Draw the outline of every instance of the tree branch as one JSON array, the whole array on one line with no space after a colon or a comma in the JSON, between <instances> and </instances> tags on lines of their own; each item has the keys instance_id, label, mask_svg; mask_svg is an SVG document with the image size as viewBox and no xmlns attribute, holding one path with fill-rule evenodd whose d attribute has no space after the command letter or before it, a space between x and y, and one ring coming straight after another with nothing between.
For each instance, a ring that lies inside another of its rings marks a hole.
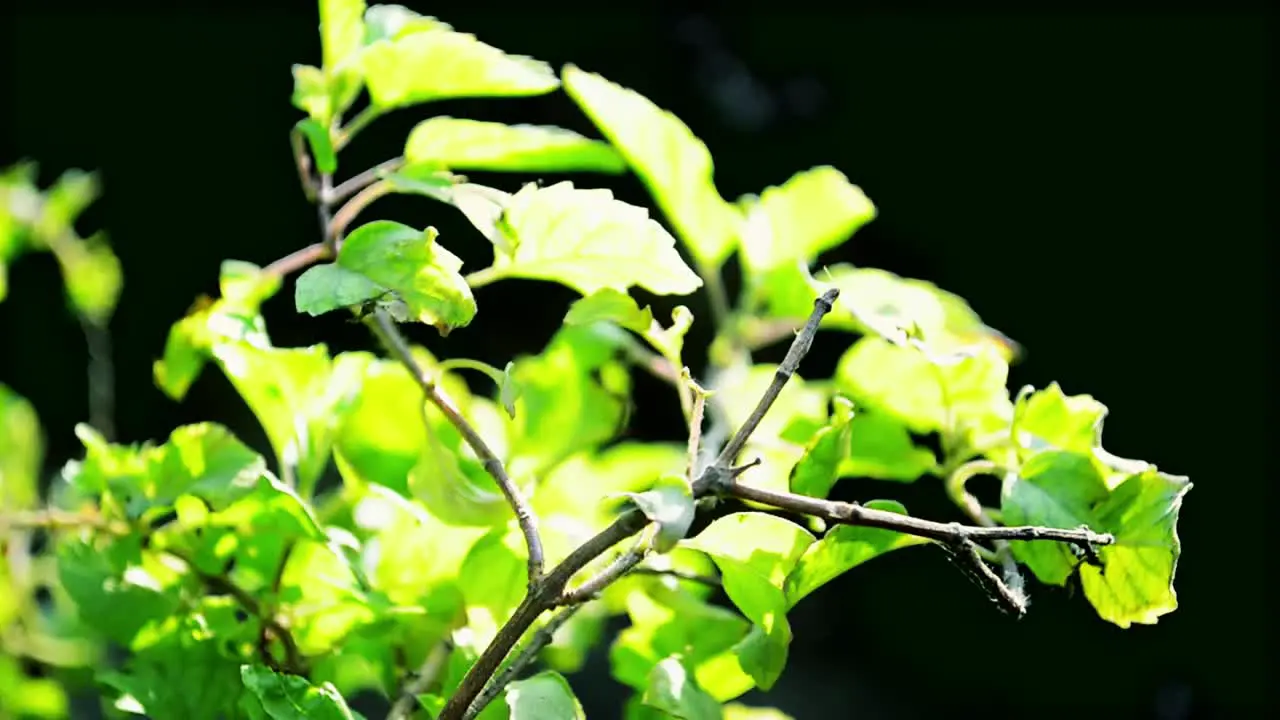
<instances>
[{"instance_id":1,"label":"tree branch","mask_svg":"<svg viewBox=\"0 0 1280 720\"><path fill-rule=\"evenodd\" d=\"M484 710L502 691L511 682L532 663L540 652L554 640L555 633L574 616L583 605L578 604L566 607L556 614L541 628L534 632L529 642L517 655L509 665L491 679L472 705L474 712L469 711L464 720L469 720Z\"/></svg>"},{"instance_id":2,"label":"tree branch","mask_svg":"<svg viewBox=\"0 0 1280 720\"><path fill-rule=\"evenodd\" d=\"M545 556L535 516L526 498L507 474L502 462L444 392L416 361L408 345L385 310L379 309L366 318L366 322L388 351L408 369L427 397L459 431L465 440L481 460L485 469L493 478L512 508L528 548L528 581L531 594L543 575Z\"/></svg>"},{"instance_id":3,"label":"tree branch","mask_svg":"<svg viewBox=\"0 0 1280 720\"><path fill-rule=\"evenodd\" d=\"M397 157L383 162L352 177L332 188L325 198L326 202L331 205L341 202L380 179L383 173L393 172L403 166L405 162L404 157Z\"/></svg>"},{"instance_id":4,"label":"tree branch","mask_svg":"<svg viewBox=\"0 0 1280 720\"><path fill-rule=\"evenodd\" d=\"M264 268L264 272L282 277L306 268L316 263L330 259L330 250L324 243L316 243L300 249L271 263Z\"/></svg>"},{"instance_id":5,"label":"tree branch","mask_svg":"<svg viewBox=\"0 0 1280 720\"><path fill-rule=\"evenodd\" d=\"M392 192L393 188L391 184L384 182L376 182L361 190L357 193L334 213L327 226L325 240L335 254L348 225L369 205L376 200ZM322 192L333 192L330 190L322 190Z\"/></svg>"},{"instance_id":6,"label":"tree branch","mask_svg":"<svg viewBox=\"0 0 1280 720\"><path fill-rule=\"evenodd\" d=\"M631 570L631 574L674 578L674 579L696 583L709 587L718 588L722 586L722 581L717 577L690 572L673 568L666 569L643 566L638 566Z\"/></svg>"}]
</instances>

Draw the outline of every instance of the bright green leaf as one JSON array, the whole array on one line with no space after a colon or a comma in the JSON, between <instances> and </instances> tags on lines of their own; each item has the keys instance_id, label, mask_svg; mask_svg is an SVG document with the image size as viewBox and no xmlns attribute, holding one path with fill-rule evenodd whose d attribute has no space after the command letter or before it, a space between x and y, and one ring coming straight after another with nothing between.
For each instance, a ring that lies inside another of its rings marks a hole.
<instances>
[{"instance_id":1,"label":"bright green leaf","mask_svg":"<svg viewBox=\"0 0 1280 720\"><path fill-rule=\"evenodd\" d=\"M313 117L299 121L295 126L295 130L300 133L307 141L317 169L320 173L331 174L337 170L337 159L328 130Z\"/></svg>"},{"instance_id":2,"label":"bright green leaf","mask_svg":"<svg viewBox=\"0 0 1280 720\"><path fill-rule=\"evenodd\" d=\"M415 497L421 500L431 513L450 525L490 526L507 521L512 515L509 504L474 449L464 440L458 429L433 406L428 413L431 420L426 437L427 443L409 476L409 487ZM500 458L505 454L511 432L511 420L492 402L484 398L471 398L464 416ZM523 489L531 480L520 467L508 467L509 478Z\"/></svg>"},{"instance_id":3,"label":"bright green leaf","mask_svg":"<svg viewBox=\"0 0 1280 720\"><path fill-rule=\"evenodd\" d=\"M369 45L380 40L394 40L418 32L445 30L452 30L451 26L433 17L422 15L401 5L389 4L374 4L367 9L364 16L365 33L364 44Z\"/></svg>"},{"instance_id":4,"label":"bright green leaf","mask_svg":"<svg viewBox=\"0 0 1280 720\"><path fill-rule=\"evenodd\" d=\"M1155 624L1159 617L1177 609L1177 596L1173 586L1181 547L1176 526L1183 498L1192 486L1187 478L1169 475L1150 469L1125 480L1093 511L1098 523L1094 529L1115 534L1116 544L1099 548L1102 569L1086 563L1081 568L1081 581L1085 594L1103 619L1127 629L1132 623Z\"/></svg>"},{"instance_id":5,"label":"bright green leaf","mask_svg":"<svg viewBox=\"0 0 1280 720\"><path fill-rule=\"evenodd\" d=\"M579 299L572 304L564 319L564 325L585 325L597 322L610 322L642 334L648 332L652 326L654 319L651 311L647 306L642 310L632 297L624 292L610 288L604 288Z\"/></svg>"},{"instance_id":6,"label":"bright green leaf","mask_svg":"<svg viewBox=\"0 0 1280 720\"><path fill-rule=\"evenodd\" d=\"M327 71L334 71L354 56L364 44L365 34L363 19L366 8L365 0L320 0L319 8L323 66Z\"/></svg>"},{"instance_id":7,"label":"bright green leaf","mask_svg":"<svg viewBox=\"0 0 1280 720\"><path fill-rule=\"evenodd\" d=\"M576 189L569 181L542 188L529 184L511 198L499 225L511 246L511 253L495 252L494 266L485 272L490 278L519 277L559 282L587 295L606 287L622 291L636 285L659 295L686 295L701 287L702 281L684 262L675 247L675 240L642 208L616 200L610 191L602 189Z\"/></svg>"},{"instance_id":8,"label":"bright green leaf","mask_svg":"<svg viewBox=\"0 0 1280 720\"><path fill-rule=\"evenodd\" d=\"M613 356L613 347L592 333L589 327L571 326L560 329L540 355L517 359L512 374L523 390L518 402L510 453L517 465L511 469L517 476L525 470L549 467L578 451L597 447L616 435L623 420L630 391L630 379L625 369Z\"/></svg>"},{"instance_id":9,"label":"bright green leaf","mask_svg":"<svg viewBox=\"0 0 1280 720\"><path fill-rule=\"evenodd\" d=\"M356 720L338 691L328 683L315 687L303 677L279 673L260 665L242 665L239 670L244 687L255 697L266 717L272 720Z\"/></svg>"},{"instance_id":10,"label":"bright green leaf","mask_svg":"<svg viewBox=\"0 0 1280 720\"><path fill-rule=\"evenodd\" d=\"M163 358L154 363L153 372L157 386L173 399L181 401L217 345L242 343L261 348L269 348L271 344L259 311L259 306L277 292L281 282L279 276L264 272L256 266L245 262L227 261L222 264L220 276L221 298L215 301L202 298L186 316L171 327L166 343Z\"/></svg>"},{"instance_id":11,"label":"bright green leaf","mask_svg":"<svg viewBox=\"0 0 1280 720\"><path fill-rule=\"evenodd\" d=\"M358 306L368 301L380 298L391 291L358 273L336 264L320 264L310 268L297 278L295 285L295 303L297 311L314 316L343 308Z\"/></svg>"},{"instance_id":12,"label":"bright green leaf","mask_svg":"<svg viewBox=\"0 0 1280 720\"><path fill-rule=\"evenodd\" d=\"M307 113L311 118L325 127L332 117L333 109L327 81L321 68L303 64L293 64L292 69L294 84L291 101L295 107Z\"/></svg>"},{"instance_id":13,"label":"bright green leaf","mask_svg":"<svg viewBox=\"0 0 1280 720\"><path fill-rule=\"evenodd\" d=\"M177 611L181 600L174 585L177 579L172 571L160 566L141 552L141 538L135 535L116 540L105 550L83 541L66 541L57 550L57 568L59 581L75 604L78 615L85 624L103 636L127 647L141 629L150 622L158 621Z\"/></svg>"},{"instance_id":14,"label":"bright green leaf","mask_svg":"<svg viewBox=\"0 0 1280 720\"><path fill-rule=\"evenodd\" d=\"M323 344L306 348L260 348L245 344L224 344L214 348L214 355L223 371L261 423L282 466L296 472L300 488L312 488L328 461L329 452L343 414L354 401L360 385L364 359L351 357L335 362L331 361Z\"/></svg>"},{"instance_id":15,"label":"bright green leaf","mask_svg":"<svg viewBox=\"0 0 1280 720\"><path fill-rule=\"evenodd\" d=\"M484 646L490 642L524 597L527 589L527 551L523 544L523 536L517 531L503 527L492 532L475 543L462 566L458 580L466 606L467 624L475 636L477 644Z\"/></svg>"},{"instance_id":16,"label":"bright green leaf","mask_svg":"<svg viewBox=\"0 0 1280 720\"><path fill-rule=\"evenodd\" d=\"M858 410L849 424L849 453L841 462L838 471L840 477L863 477L911 482L936 469L937 461L931 450L915 445L909 432L902 422L890 414L874 410Z\"/></svg>"},{"instance_id":17,"label":"bright green leaf","mask_svg":"<svg viewBox=\"0 0 1280 720\"><path fill-rule=\"evenodd\" d=\"M5 509L20 510L32 508L39 501L39 487L38 478L44 454L44 439L36 412L30 403L0 382L0 448L4 448L0 453L0 503Z\"/></svg>"},{"instance_id":18,"label":"bright green leaf","mask_svg":"<svg viewBox=\"0 0 1280 720\"><path fill-rule=\"evenodd\" d=\"M104 327L113 314L123 285L122 270L118 259L101 234L80 241L60 242L53 247L60 265L67 294L73 308L92 323Z\"/></svg>"},{"instance_id":19,"label":"bright green leaf","mask_svg":"<svg viewBox=\"0 0 1280 720\"><path fill-rule=\"evenodd\" d=\"M641 443L632 441L615 444L598 453L579 453L558 464L539 484L531 502L538 517L565 516L581 519L587 524L590 532L601 529L614 518L605 499L623 493L640 491L662 476L682 471L685 461L685 450L677 444Z\"/></svg>"},{"instance_id":20,"label":"bright green leaf","mask_svg":"<svg viewBox=\"0 0 1280 720\"><path fill-rule=\"evenodd\" d=\"M695 679L682 663L679 655L673 655L659 662L651 672L642 699L644 704L684 720L720 720L722 715L720 703L699 687Z\"/></svg>"},{"instance_id":21,"label":"bright green leaf","mask_svg":"<svg viewBox=\"0 0 1280 720\"><path fill-rule=\"evenodd\" d=\"M1013 410L1006 387L1008 364L991 346L975 347L971 353L931 357L917 348L892 344L878 337L868 336L858 341L840 360L835 375L836 387L860 405L893 415L915 433L939 432L957 448L967 447L979 449L995 439L1006 437Z\"/></svg>"},{"instance_id":22,"label":"bright green leaf","mask_svg":"<svg viewBox=\"0 0 1280 720\"><path fill-rule=\"evenodd\" d=\"M695 516L695 506L691 488L687 480L679 475L666 475L658 479L651 489L640 493L625 493L647 518L659 526L654 542L655 551L665 553L673 549L679 541L685 538Z\"/></svg>"},{"instance_id":23,"label":"bright green leaf","mask_svg":"<svg viewBox=\"0 0 1280 720\"><path fill-rule=\"evenodd\" d=\"M812 261L821 253L842 244L852 233L875 217L875 208L859 187L851 184L841 172L828 165L795 174L783 186L766 188L759 198L748 198L746 204L746 222L741 235L741 248L748 271L753 274L762 274L784 263L795 260Z\"/></svg>"},{"instance_id":24,"label":"bright green leaf","mask_svg":"<svg viewBox=\"0 0 1280 720\"><path fill-rule=\"evenodd\" d=\"M456 32L439 26L435 29L424 29L391 39L378 39L365 47L361 58L365 79L373 105L383 110L448 98L509 97L540 95L558 89L559 82L554 73L545 63L521 56L509 55L476 39L473 35Z\"/></svg>"},{"instance_id":25,"label":"bright green leaf","mask_svg":"<svg viewBox=\"0 0 1280 720\"><path fill-rule=\"evenodd\" d=\"M1001 506L1003 521L1010 525L1035 525L1071 529L1086 525L1097 530L1093 508L1107 497L1108 491L1101 477L1087 455L1057 451L1043 453L1032 458L1017 473L1006 476L1002 487ZM1033 571L1039 580L1048 584L1063 585L1079 563L1079 559L1066 543L1015 541L1010 544L1016 557Z\"/></svg>"},{"instance_id":26,"label":"bright green leaf","mask_svg":"<svg viewBox=\"0 0 1280 720\"><path fill-rule=\"evenodd\" d=\"M476 312L476 303L466 282L459 273L462 262L446 249L436 243L437 233L433 227L421 232L404 225L389 221L373 221L352 231L343 242L337 262L341 267L362 274L370 280L393 291L404 301L415 320L432 325L444 336L454 328L469 325Z\"/></svg>"},{"instance_id":27,"label":"bright green leaf","mask_svg":"<svg viewBox=\"0 0 1280 720\"><path fill-rule=\"evenodd\" d=\"M409 164L424 163L459 170L526 172L580 172L585 171L620 173L626 169L626 163L608 144L587 138L572 131L550 126L515 125L438 116L419 123L411 132L406 142L404 156Z\"/></svg>"},{"instance_id":28,"label":"bright green leaf","mask_svg":"<svg viewBox=\"0 0 1280 720\"><path fill-rule=\"evenodd\" d=\"M551 671L545 671L526 679L511 683L504 692L511 720L585 720L585 715L568 682L558 673Z\"/></svg>"},{"instance_id":29,"label":"bright green leaf","mask_svg":"<svg viewBox=\"0 0 1280 720\"><path fill-rule=\"evenodd\" d=\"M808 547L787 579L786 593L789 606L793 606L815 590L856 566L892 550L927 543L926 539L878 528L841 525L832 529L822 538ZM872 501L864 504L868 508L906 515L906 508L894 501Z\"/></svg>"},{"instance_id":30,"label":"bright green leaf","mask_svg":"<svg viewBox=\"0 0 1280 720\"><path fill-rule=\"evenodd\" d=\"M836 397L833 401L834 411L827 425L821 428L808 442L804 455L796 465L790 479L791 492L823 498L827 496L839 476L838 471L850 452L851 423L854 417L853 404L844 398Z\"/></svg>"},{"instance_id":31,"label":"bright green leaf","mask_svg":"<svg viewBox=\"0 0 1280 720\"><path fill-rule=\"evenodd\" d=\"M763 464L747 471L740 479L747 484L779 491L788 491L790 472L804 454L804 445L779 440L787 427L798 421L811 419L822 425L827 418L828 395L795 374L783 387L769 411L757 427L742 454L746 457L761 457ZM777 366L772 364L758 364L743 372L735 371L723 374L710 399L723 412L730 427L736 430L748 417L775 376Z\"/></svg>"},{"instance_id":32,"label":"bright green leaf","mask_svg":"<svg viewBox=\"0 0 1280 720\"><path fill-rule=\"evenodd\" d=\"M740 211L721 197L714 184L712 159L705 145L675 115L661 109L640 94L611 82L596 74L586 72L568 64L563 71L565 90L623 156L645 184L682 241L702 266L718 267L732 251L742 217Z\"/></svg>"},{"instance_id":33,"label":"bright green leaf","mask_svg":"<svg viewBox=\"0 0 1280 720\"><path fill-rule=\"evenodd\" d=\"M761 636L756 642L748 635L748 644L740 655L744 668L762 690L768 690L776 681L785 663L791 632L786 616L788 605L784 588L789 575L814 539L807 530L789 521L762 513L736 513L715 520L695 538L685 542L689 547L706 552L721 570L725 592L738 608L759 628Z\"/></svg>"}]
</instances>

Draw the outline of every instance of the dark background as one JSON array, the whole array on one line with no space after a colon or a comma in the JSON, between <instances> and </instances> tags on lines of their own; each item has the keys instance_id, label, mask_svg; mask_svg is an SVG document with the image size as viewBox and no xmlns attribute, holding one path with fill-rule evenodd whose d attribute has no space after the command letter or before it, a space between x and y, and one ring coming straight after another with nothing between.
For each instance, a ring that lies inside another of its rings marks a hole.
<instances>
[{"instance_id":1,"label":"dark background","mask_svg":"<svg viewBox=\"0 0 1280 720\"><path fill-rule=\"evenodd\" d=\"M988 322L1023 343L1029 354L1012 372L1011 387L1060 381L1067 393L1092 393L1111 408L1104 441L1115 454L1146 459L1194 481L1178 528L1185 546L1178 577L1180 609L1157 624L1121 630L1100 620L1082 596L1033 584L1030 616L1016 624L999 613L934 551L898 552L849 574L798 606L790 665L773 693L749 701L774 704L802 718L904 718L956 707L1010 717L1085 711L1108 718L1257 715L1270 691L1267 502L1274 479L1267 453L1270 376L1264 134L1269 29L1262 18L1224 14L933 14L656 10L638 3L566 11L408 2L506 50L601 73L677 113L711 146L724 196L755 192L816 164L832 164L865 189L881 216L832 257L928 279L967 298ZM112 329L116 349L118 434L123 440L162 439L177 423L217 419L267 449L261 431L223 377L208 371L182 405L168 401L151 382L167 329L200 293L215 293L219 261L230 257L264 264L317 239L316 218L300 192L288 148L292 62L319 63L316 7L167 11L66 9L28 3L0 19L3 68L0 163L36 158L46 184L69 166L101 170L106 194L80 222L81 233L106 228L125 268L126 286ZM51 470L81 451L71 428L87 416L83 336L63 305L56 267L50 257L24 257L12 270L10 298L0 306L0 379L34 402L47 429ZM537 352L561 319L573 293L547 284L511 280L479 291L480 320L443 342L426 328L411 335L437 352L501 364L517 353ZM410 108L378 121L343 155L341 177L398 154L411 125L433 113L560 125L595 134L570 101L561 93L538 99L453 102ZM440 227L442 240L475 270L488 260L487 244L455 212L421 198L381 200L366 216ZM264 309L277 345L328 343L335 350L372 347L362 328L338 320L298 318L287 290ZM846 498L898 497L918 515L958 519L935 481L908 486L845 481L838 491ZM640 405L632 431L638 436L674 438L680 434L676 403L641 377L637 396L671 400ZM621 697L602 656L574 683L592 717L614 717ZM848 338L823 336L802 373L828 374ZM570 178L647 202L631 176ZM511 190L529 177L475 177ZM706 318L703 298L685 301Z\"/></svg>"}]
</instances>

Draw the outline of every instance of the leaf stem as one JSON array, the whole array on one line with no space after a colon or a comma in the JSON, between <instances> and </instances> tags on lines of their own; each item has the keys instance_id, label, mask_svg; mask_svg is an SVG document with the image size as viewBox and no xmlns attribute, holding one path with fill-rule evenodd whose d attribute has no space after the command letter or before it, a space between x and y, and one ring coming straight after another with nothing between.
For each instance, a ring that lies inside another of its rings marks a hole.
<instances>
[{"instance_id":1,"label":"leaf stem","mask_svg":"<svg viewBox=\"0 0 1280 720\"><path fill-rule=\"evenodd\" d=\"M392 192L394 186L384 181L379 181L361 190L351 198L334 214L327 228L326 242L335 255L347 227L356 217L374 201Z\"/></svg>"},{"instance_id":2,"label":"leaf stem","mask_svg":"<svg viewBox=\"0 0 1280 720\"><path fill-rule=\"evenodd\" d=\"M467 274L464 278L468 285L474 290L485 286L503 277L502 272L493 266Z\"/></svg>"},{"instance_id":3,"label":"leaf stem","mask_svg":"<svg viewBox=\"0 0 1280 720\"><path fill-rule=\"evenodd\" d=\"M354 176L332 188L325 199L329 204L335 204L343 201L352 195L379 180L384 173L392 172L401 167L406 160L402 157L396 157L381 163Z\"/></svg>"},{"instance_id":4,"label":"leaf stem","mask_svg":"<svg viewBox=\"0 0 1280 720\"><path fill-rule=\"evenodd\" d=\"M353 117L346 127L342 128L337 132L333 142L335 152L339 151L349 143L357 134L382 115L384 111L371 103Z\"/></svg>"},{"instance_id":5,"label":"leaf stem","mask_svg":"<svg viewBox=\"0 0 1280 720\"><path fill-rule=\"evenodd\" d=\"M316 243L295 251L286 256L271 263L264 268L264 272L282 277L306 268L316 263L330 259L330 249L323 243Z\"/></svg>"}]
</instances>

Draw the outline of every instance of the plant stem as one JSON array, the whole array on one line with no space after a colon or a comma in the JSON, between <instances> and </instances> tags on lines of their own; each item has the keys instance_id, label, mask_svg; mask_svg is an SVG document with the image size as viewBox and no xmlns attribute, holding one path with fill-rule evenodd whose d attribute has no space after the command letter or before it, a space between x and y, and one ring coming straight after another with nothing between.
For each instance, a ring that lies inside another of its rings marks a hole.
<instances>
[{"instance_id":1,"label":"plant stem","mask_svg":"<svg viewBox=\"0 0 1280 720\"><path fill-rule=\"evenodd\" d=\"M553 641L555 633L583 606L575 605L563 609L552 617L546 624L535 632L528 643L508 666L494 676L477 697L473 705L476 714L483 711L497 696L512 681L535 660L539 652Z\"/></svg>"},{"instance_id":2,"label":"plant stem","mask_svg":"<svg viewBox=\"0 0 1280 720\"><path fill-rule=\"evenodd\" d=\"M501 271L492 266L466 275L464 278L467 283L473 290L478 289L502 278Z\"/></svg>"},{"instance_id":3,"label":"plant stem","mask_svg":"<svg viewBox=\"0 0 1280 720\"><path fill-rule=\"evenodd\" d=\"M338 152L360 132L376 119L382 115L382 109L370 104L362 110L352 119L348 125L337 132L333 141L334 151Z\"/></svg>"},{"instance_id":4,"label":"plant stem","mask_svg":"<svg viewBox=\"0 0 1280 720\"><path fill-rule=\"evenodd\" d=\"M405 161L403 157L396 157L381 163L354 176L332 188L325 199L330 204L335 204L343 201L352 195L380 179L383 173L392 172L401 167Z\"/></svg>"},{"instance_id":5,"label":"plant stem","mask_svg":"<svg viewBox=\"0 0 1280 720\"><path fill-rule=\"evenodd\" d=\"M453 648L453 643L447 638L436 644L428 654L422 665L403 686L399 695L386 716L386 720L409 720L418 706L417 696L427 691L439 677Z\"/></svg>"},{"instance_id":6,"label":"plant stem","mask_svg":"<svg viewBox=\"0 0 1280 720\"><path fill-rule=\"evenodd\" d=\"M282 277L306 268L316 263L331 259L330 250L324 243L315 243L293 252L288 255L273 262L264 268L264 272Z\"/></svg>"},{"instance_id":7,"label":"plant stem","mask_svg":"<svg viewBox=\"0 0 1280 720\"><path fill-rule=\"evenodd\" d=\"M542 577L545 556L535 516L526 498L507 474L502 462L473 427L462 415L453 402L416 361L408 345L385 310L379 309L366 318L366 322L389 352L409 370L427 397L459 431L464 439L482 461L485 469L492 476L512 508L524 537L528 550L528 580L531 590Z\"/></svg>"},{"instance_id":8,"label":"plant stem","mask_svg":"<svg viewBox=\"0 0 1280 720\"><path fill-rule=\"evenodd\" d=\"M361 190L343 205L333 216L327 227L326 242L335 254L348 225L369 205L376 200L392 192L392 185L384 181L379 181Z\"/></svg>"}]
</instances>

